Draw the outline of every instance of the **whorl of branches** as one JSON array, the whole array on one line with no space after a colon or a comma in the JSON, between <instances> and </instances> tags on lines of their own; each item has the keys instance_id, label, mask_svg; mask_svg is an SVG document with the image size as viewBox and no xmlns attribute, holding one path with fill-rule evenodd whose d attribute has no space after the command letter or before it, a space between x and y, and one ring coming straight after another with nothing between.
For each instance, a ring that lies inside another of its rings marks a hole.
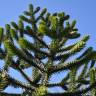
<instances>
[{"instance_id":1,"label":"whorl of branches","mask_svg":"<svg viewBox=\"0 0 96 96\"><path fill-rule=\"evenodd\" d=\"M71 24L69 21L70 16L64 13L65 12L55 13L52 14L46 11L48 10L45 8L40 11L40 7L34 8L32 4L30 4L29 7L28 11L24 11L24 14L19 16L19 19L17 23L13 21L9 24L5 24L5 28L0 28L0 59L5 61L4 62L4 66L0 72L0 95L5 96L58 96L81 96L81 94L85 94L88 92L94 96L96 95L96 89L95 91L96 85L96 70L94 66L95 65L96 55L96 51L94 51L92 47L86 48L86 44L89 38L88 34L85 36L80 40L73 44L71 44L67 46L66 43L69 39L70 40L76 39L80 37L80 33L78 33L78 29L75 27L76 23L76 20L73 20ZM60 72L64 71L66 76L59 82L57 83L50 83L49 81L52 75ZM17 80L9 75L8 72L10 69L10 67L18 71L26 81L26 83L22 82L20 82L17 77ZM25 91L24 92L20 94L13 94L5 93L4 90L10 85L13 87L17 88L21 88ZM64 90L63 91L62 93L56 92L52 93L46 89L50 88L52 87L60 87ZM32 66L32 74L33 74L31 78L24 72L24 69L31 68ZM85 51L83 51L81 55L81 53L74 59L70 60L70 56L72 58L73 55L75 55L83 50L85 47ZM45 37L50 39L50 41L48 44L44 39ZM17 57L17 60L14 60L14 57ZM31 37L31 39L26 37L27 36ZM84 68L80 69L81 65ZM80 71L78 76L77 72ZM69 74L66 74L67 70ZM57 62L57 64L54 63Z\"/></svg>"}]
</instances>

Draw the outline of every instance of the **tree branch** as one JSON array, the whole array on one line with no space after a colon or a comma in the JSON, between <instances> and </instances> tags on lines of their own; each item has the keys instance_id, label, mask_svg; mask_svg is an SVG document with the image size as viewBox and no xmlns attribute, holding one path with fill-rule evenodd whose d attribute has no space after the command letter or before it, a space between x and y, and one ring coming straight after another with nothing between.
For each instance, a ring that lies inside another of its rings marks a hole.
<instances>
[{"instance_id":1,"label":"tree branch","mask_svg":"<svg viewBox=\"0 0 96 96\"><path fill-rule=\"evenodd\" d=\"M82 96L82 94L84 94L89 91L93 88L96 87L96 81L95 83L89 86L89 87L82 90L79 90L74 92L70 92L58 93L48 93L47 96Z\"/></svg>"},{"instance_id":2,"label":"tree branch","mask_svg":"<svg viewBox=\"0 0 96 96\"><path fill-rule=\"evenodd\" d=\"M0 92L0 96L21 96L21 94L14 94L16 93L12 94L12 93Z\"/></svg>"}]
</instances>

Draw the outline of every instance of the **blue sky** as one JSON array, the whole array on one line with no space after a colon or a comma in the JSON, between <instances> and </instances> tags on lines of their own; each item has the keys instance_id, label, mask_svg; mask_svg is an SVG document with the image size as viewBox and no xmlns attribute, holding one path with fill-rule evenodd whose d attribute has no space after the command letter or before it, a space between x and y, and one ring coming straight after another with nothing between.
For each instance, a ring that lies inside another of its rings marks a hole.
<instances>
[{"instance_id":1,"label":"blue sky","mask_svg":"<svg viewBox=\"0 0 96 96\"><path fill-rule=\"evenodd\" d=\"M88 45L93 46L95 49L96 47L96 0L1 0L0 3L0 26L4 26L6 23L10 23L12 21L16 21L17 23L18 17L24 10L27 10L28 6L28 4L32 3L34 6L35 7L40 6L41 8L45 8L45 7L47 8L49 12L53 13L54 12L60 12L64 11L65 13L70 15L71 17L70 19L71 21L75 19L77 20L77 26L79 30L79 32L83 35L81 36L88 34L90 35L90 39L88 43ZM7 90L11 92L9 89ZM13 91L15 92L14 89Z\"/></svg>"}]
</instances>

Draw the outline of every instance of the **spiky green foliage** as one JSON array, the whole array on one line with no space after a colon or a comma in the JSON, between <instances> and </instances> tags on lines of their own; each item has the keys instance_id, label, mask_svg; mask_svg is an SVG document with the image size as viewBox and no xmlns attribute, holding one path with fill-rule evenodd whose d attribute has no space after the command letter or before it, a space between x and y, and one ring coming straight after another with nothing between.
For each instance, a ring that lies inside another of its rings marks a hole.
<instances>
[{"instance_id":1,"label":"spiky green foliage","mask_svg":"<svg viewBox=\"0 0 96 96\"><path fill-rule=\"evenodd\" d=\"M3 69L2 71L0 70L1 71L0 74L0 91L4 90L8 85L9 82L8 81L6 74L6 73Z\"/></svg>"},{"instance_id":2,"label":"spiky green foliage","mask_svg":"<svg viewBox=\"0 0 96 96\"><path fill-rule=\"evenodd\" d=\"M95 74L96 70L95 68L91 68L90 71L90 84L93 84L96 80ZM91 92L92 96L95 96L96 95L96 91L94 87Z\"/></svg>"},{"instance_id":3,"label":"spiky green foliage","mask_svg":"<svg viewBox=\"0 0 96 96\"><path fill-rule=\"evenodd\" d=\"M76 40L80 37L80 33L78 33L78 29L75 27L76 23L76 20L73 20L71 24L69 21L70 16L65 14L64 12L50 14L47 10L46 8L42 9L40 13L38 14L39 10L40 12L40 7L34 8L32 4L29 5L29 9L28 11L24 11L24 14L19 16L18 24L13 21L9 24L5 24L5 31L4 28L0 28L0 59L5 61L4 62L4 66L0 72L0 96L79 96L88 94L91 96L95 96L96 94L95 88L96 88L95 69L96 51L94 51L92 47L85 48L87 42L89 38L89 36L87 35L83 37L79 40ZM21 81L20 82L18 78L11 77L9 74L10 67L19 72L21 75L26 81L26 82ZM20 94L5 93L4 90L9 86L11 86L17 88L22 88L23 92ZM59 72L61 72L64 71L64 73L62 73L62 80L59 82L50 83L53 75L58 76ZM52 92L48 91L48 89L53 88L55 87L59 87L63 89L61 93L56 91ZM32 76L29 77L25 72L25 69L31 71L32 71ZM66 42L70 40L72 41L74 39L77 41L72 43L67 45ZM49 40L48 43L45 39L45 38ZM72 57L75 56L75 59ZM29 37L31 38L26 38Z\"/></svg>"}]
</instances>

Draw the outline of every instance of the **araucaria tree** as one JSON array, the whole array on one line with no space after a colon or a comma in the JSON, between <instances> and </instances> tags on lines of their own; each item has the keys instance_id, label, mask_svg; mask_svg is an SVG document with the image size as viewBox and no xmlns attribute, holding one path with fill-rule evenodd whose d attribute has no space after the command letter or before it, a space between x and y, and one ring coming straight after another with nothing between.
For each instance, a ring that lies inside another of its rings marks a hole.
<instances>
[{"instance_id":1,"label":"araucaria tree","mask_svg":"<svg viewBox=\"0 0 96 96\"><path fill-rule=\"evenodd\" d=\"M0 70L0 96L96 96L96 76L95 78L96 73L95 66L96 55L96 51L94 51L92 47L85 48L86 42L88 41L89 37L88 35L83 37L79 40L77 41L76 39L80 37L80 35L77 28L75 28L76 20L73 20L72 23L69 23L69 15L67 15L63 12L50 14L51 13L48 13L46 8L45 8L40 11L40 7L35 8L34 9L32 4L29 5L29 9L28 11L24 11L24 15L20 15L19 18L18 23L13 22L13 20L10 24L6 24L4 28L0 28L0 59L4 61L4 66ZM23 76L26 81L26 82L21 81L17 78L12 77L9 73L10 68L12 68L17 71ZM9 86L11 86L16 88L20 88L22 89L22 93L20 94L6 93L4 90ZM52 75L56 74L55 75L60 73L61 72L62 79L59 83L54 83L56 82L50 83ZM53 87L59 87L63 89L63 91L62 92L58 92L54 90L54 93L47 89L49 89ZM25 69L29 69L29 71L32 71L32 77L30 77L26 74ZM69 40L73 40L74 38L76 42L72 44L65 43Z\"/></svg>"}]
</instances>

